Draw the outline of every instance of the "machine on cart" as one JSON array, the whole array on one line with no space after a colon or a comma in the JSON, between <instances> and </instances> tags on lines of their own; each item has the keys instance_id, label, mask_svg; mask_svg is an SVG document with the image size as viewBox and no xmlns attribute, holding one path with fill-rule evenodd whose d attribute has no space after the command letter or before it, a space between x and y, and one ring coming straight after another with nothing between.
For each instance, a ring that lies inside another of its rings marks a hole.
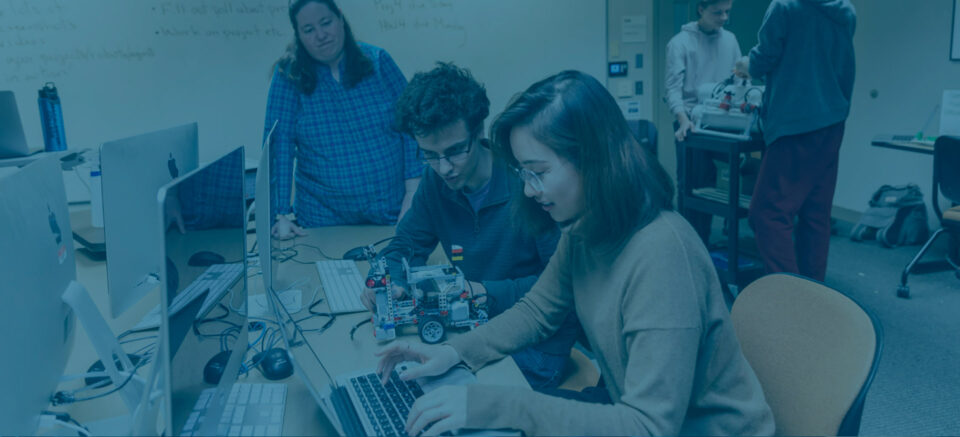
<instances>
[{"instance_id":1,"label":"machine on cart","mask_svg":"<svg viewBox=\"0 0 960 437\"><path fill-rule=\"evenodd\" d=\"M765 87L751 85L747 80L732 76L725 81L718 83L710 83L702 85L698 88L698 104L691 110L691 117L694 124L693 132L703 134L739 140L750 140L751 134L759 131L759 112Z\"/></svg>"}]
</instances>

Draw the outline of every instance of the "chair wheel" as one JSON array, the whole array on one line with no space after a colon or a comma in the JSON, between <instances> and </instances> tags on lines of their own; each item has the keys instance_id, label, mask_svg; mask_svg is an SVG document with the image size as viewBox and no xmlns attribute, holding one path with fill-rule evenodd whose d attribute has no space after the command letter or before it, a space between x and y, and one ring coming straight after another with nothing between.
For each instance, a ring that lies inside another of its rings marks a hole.
<instances>
[{"instance_id":1,"label":"chair wheel","mask_svg":"<svg viewBox=\"0 0 960 437\"><path fill-rule=\"evenodd\" d=\"M910 286L902 285L898 287L897 292L897 297L902 298L910 298L910 291L909 287Z\"/></svg>"}]
</instances>

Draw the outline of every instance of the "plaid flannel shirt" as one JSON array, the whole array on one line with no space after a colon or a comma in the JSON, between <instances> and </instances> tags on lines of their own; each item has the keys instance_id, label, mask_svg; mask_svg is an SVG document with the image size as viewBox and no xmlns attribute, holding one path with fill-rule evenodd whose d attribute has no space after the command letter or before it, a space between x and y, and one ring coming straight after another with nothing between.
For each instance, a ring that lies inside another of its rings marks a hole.
<instances>
[{"instance_id":1,"label":"plaid flannel shirt","mask_svg":"<svg viewBox=\"0 0 960 437\"><path fill-rule=\"evenodd\" d=\"M276 210L282 214L291 212L290 195L296 157L296 186L294 210L301 226L308 227L362 223L391 224L396 222L405 192L405 180L420 177L424 168L417 156L417 144L412 138L393 130L394 103L406 85L406 79L387 52L379 48L360 43L361 51L374 63L374 72L349 90L334 79L329 68L322 64L318 66L318 84L313 94L305 95L284 75L275 71L269 92L265 122L264 139L275 121L279 120L272 143L274 153L273 172L277 186ZM341 77L345 73L341 62Z\"/></svg>"}]
</instances>

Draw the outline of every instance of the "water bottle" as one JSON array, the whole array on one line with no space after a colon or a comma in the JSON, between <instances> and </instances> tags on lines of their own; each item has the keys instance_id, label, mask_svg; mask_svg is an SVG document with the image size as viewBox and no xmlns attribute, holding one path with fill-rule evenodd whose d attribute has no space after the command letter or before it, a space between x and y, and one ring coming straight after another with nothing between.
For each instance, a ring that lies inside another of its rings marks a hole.
<instances>
[{"instance_id":1,"label":"water bottle","mask_svg":"<svg viewBox=\"0 0 960 437\"><path fill-rule=\"evenodd\" d=\"M61 102L56 88L53 82L47 82L38 92L38 103L41 119L42 128L45 147L45 151L49 152L62 151L67 149L62 116Z\"/></svg>"}]
</instances>

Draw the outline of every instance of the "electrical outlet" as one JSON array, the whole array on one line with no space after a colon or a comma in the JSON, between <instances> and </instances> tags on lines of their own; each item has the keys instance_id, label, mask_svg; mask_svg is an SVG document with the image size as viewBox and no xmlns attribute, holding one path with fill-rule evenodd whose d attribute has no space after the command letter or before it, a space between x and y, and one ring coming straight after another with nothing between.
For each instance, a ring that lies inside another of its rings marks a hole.
<instances>
[{"instance_id":1,"label":"electrical outlet","mask_svg":"<svg viewBox=\"0 0 960 437\"><path fill-rule=\"evenodd\" d=\"M643 95L643 81L636 81L634 84L634 94L640 96L638 95Z\"/></svg>"}]
</instances>

